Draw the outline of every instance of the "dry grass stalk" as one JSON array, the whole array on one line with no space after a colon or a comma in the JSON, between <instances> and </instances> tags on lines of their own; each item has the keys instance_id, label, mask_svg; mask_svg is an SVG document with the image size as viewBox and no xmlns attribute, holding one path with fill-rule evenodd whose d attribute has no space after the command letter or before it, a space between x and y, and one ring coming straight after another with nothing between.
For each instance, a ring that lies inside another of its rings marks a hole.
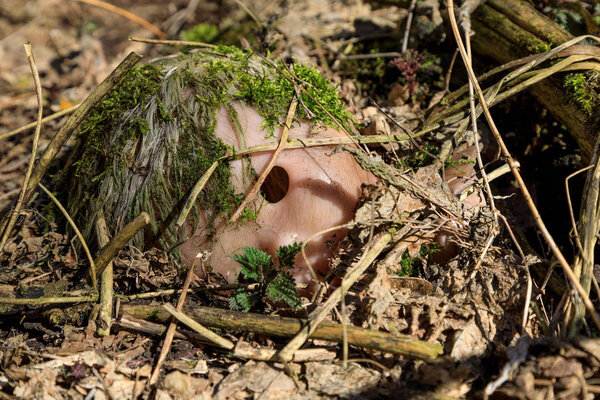
<instances>
[{"instance_id":1,"label":"dry grass stalk","mask_svg":"<svg viewBox=\"0 0 600 400\"><path fill-rule=\"evenodd\" d=\"M80 104L76 104L63 110L45 117L41 119L42 124L72 113L78 108ZM0 135L0 141L7 139L11 137L19 134L37 126L37 121L25 125L21 127L6 133Z\"/></svg>"},{"instance_id":2,"label":"dry grass stalk","mask_svg":"<svg viewBox=\"0 0 600 400\"><path fill-rule=\"evenodd\" d=\"M158 39L150 39L134 37L129 37L128 40L130 41L151 44L159 44L177 46L188 46L201 47L214 48L218 46L210 44L201 42L191 41L169 40Z\"/></svg>"},{"instance_id":3,"label":"dry grass stalk","mask_svg":"<svg viewBox=\"0 0 600 400\"><path fill-rule=\"evenodd\" d=\"M24 46L29 64L34 80L37 103L37 118L35 131L30 159L22 187L16 204L14 208L10 213L4 228L0 223L0 234L2 234L0 241L0 252L2 251L15 224L20 211L27 202L26 193L27 189L32 173L35 162L39 140L41 130L43 111L43 107L42 90L39 75L30 43L26 43Z\"/></svg>"},{"instance_id":4,"label":"dry grass stalk","mask_svg":"<svg viewBox=\"0 0 600 400\"><path fill-rule=\"evenodd\" d=\"M600 318L584 289L571 268L546 227L517 168L513 159L501 136L489 111L485 97L477 81L465 49L459 32L454 14L454 9L453 0L448 0L449 16L454 36L459 48L460 53L467 70L470 80L475 88L483 113L495 139L499 146L513 174L538 227L569 280L581 297L597 328L600 329Z\"/></svg>"},{"instance_id":5,"label":"dry grass stalk","mask_svg":"<svg viewBox=\"0 0 600 400\"><path fill-rule=\"evenodd\" d=\"M91 279L93 291L97 290L97 283L96 266L93 258L85 240L83 236L78 228L66 210L55 196L46 188L40 183L39 186L59 209L68 222L71 227L74 231L81 243L85 253L90 263L90 267L89 271Z\"/></svg>"},{"instance_id":6,"label":"dry grass stalk","mask_svg":"<svg viewBox=\"0 0 600 400\"><path fill-rule=\"evenodd\" d=\"M134 22L152 32L157 36L162 39L166 39L166 34L154 25L142 18L134 14L129 11L124 9L105 2L100 0L73 0L82 3L84 3L104 9L126 18L133 22Z\"/></svg>"}]
</instances>

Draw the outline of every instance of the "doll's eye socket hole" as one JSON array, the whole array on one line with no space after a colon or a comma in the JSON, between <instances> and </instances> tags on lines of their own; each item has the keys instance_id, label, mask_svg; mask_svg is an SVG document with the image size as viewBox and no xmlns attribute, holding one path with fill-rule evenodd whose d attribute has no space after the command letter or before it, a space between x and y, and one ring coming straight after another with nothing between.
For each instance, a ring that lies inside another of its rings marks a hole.
<instances>
[{"instance_id":1,"label":"doll's eye socket hole","mask_svg":"<svg viewBox=\"0 0 600 400\"><path fill-rule=\"evenodd\" d=\"M269 203L276 203L283 199L289 190L289 176L287 172L284 168L278 166L274 166L267 176L260 189L261 194Z\"/></svg>"}]
</instances>

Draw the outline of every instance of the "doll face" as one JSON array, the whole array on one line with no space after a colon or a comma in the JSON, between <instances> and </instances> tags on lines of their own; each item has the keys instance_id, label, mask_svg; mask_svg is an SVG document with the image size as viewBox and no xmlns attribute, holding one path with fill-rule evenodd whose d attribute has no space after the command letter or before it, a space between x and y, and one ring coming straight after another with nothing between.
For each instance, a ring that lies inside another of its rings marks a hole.
<instances>
[{"instance_id":1,"label":"doll face","mask_svg":"<svg viewBox=\"0 0 600 400\"><path fill-rule=\"evenodd\" d=\"M182 258L190 265L198 251L210 249L211 253L209 262L214 271L221 273L230 283L236 279L240 267L229 256L247 246L256 247L273 255L278 247L296 242L304 242L316 233L351 221L361 192L361 184L374 184L377 178L363 170L347 152L332 153L332 147L315 147L311 148L283 150L255 200L248 207L258 215L255 221L238 222L231 224L222 220L215 221L216 235L209 242L205 225L206 217L201 215L199 227L193 232L188 228L189 240L181 246ZM307 256L317 274L326 274L329 268L329 259L345 233L343 228L314 237L307 245ZM261 127L263 119L254 109L238 104L234 104L242 130L245 134L245 146L250 147L271 141L278 142L283 128L275 129L275 138L265 139L265 132ZM216 135L227 144L240 149L233 123L223 107L218 113ZM232 183L238 192L247 194L253 183L249 177L243 160L231 161ZM336 137L345 135L332 128L310 135L310 123L294 124L288 135L294 139L313 137ZM259 176L265 169L274 151L251 154L252 167ZM296 259L296 269L292 272L297 282L308 283L312 278L302 257L298 255Z\"/></svg>"}]
</instances>

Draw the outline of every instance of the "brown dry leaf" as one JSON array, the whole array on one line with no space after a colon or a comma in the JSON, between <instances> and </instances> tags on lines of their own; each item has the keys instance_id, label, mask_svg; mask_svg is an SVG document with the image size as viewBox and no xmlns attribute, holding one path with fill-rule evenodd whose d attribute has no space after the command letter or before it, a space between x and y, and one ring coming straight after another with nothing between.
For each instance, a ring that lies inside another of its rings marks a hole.
<instances>
[{"instance_id":1,"label":"brown dry leaf","mask_svg":"<svg viewBox=\"0 0 600 400\"><path fill-rule=\"evenodd\" d=\"M271 399L290 398L297 394L296 386L293 380L283 371L263 362L258 362L250 361L245 364L223 379L219 385L218 390L214 395L214 400L238 398L245 398L248 396L259 395L263 398Z\"/></svg>"},{"instance_id":2,"label":"brown dry leaf","mask_svg":"<svg viewBox=\"0 0 600 400\"><path fill-rule=\"evenodd\" d=\"M456 332L449 355L457 360L466 360L472 357L478 357L483 356L491 344L490 339L495 336L495 325L490 321L489 314L483 310L478 310L478 317L469 321L469 323L460 330ZM482 332L482 326L485 326L485 332Z\"/></svg>"},{"instance_id":3,"label":"brown dry leaf","mask_svg":"<svg viewBox=\"0 0 600 400\"><path fill-rule=\"evenodd\" d=\"M375 393L374 390L382 374L354 363L350 363L347 368L340 364L329 364L323 363L311 362L306 364L306 379L310 390L326 395L336 396L343 399L360 398L372 397Z\"/></svg>"}]
</instances>

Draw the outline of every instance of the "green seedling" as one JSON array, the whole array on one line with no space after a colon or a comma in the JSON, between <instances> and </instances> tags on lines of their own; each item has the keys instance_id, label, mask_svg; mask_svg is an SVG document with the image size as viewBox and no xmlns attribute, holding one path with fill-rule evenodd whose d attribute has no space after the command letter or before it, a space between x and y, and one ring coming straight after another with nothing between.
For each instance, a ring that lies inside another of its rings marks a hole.
<instances>
[{"instance_id":1,"label":"green seedling","mask_svg":"<svg viewBox=\"0 0 600 400\"><path fill-rule=\"evenodd\" d=\"M238 275L237 282L258 283L260 287L255 291L251 292L244 288L237 289L230 299L230 309L247 312L266 299L276 304L283 303L294 308L300 308L300 299L294 279L289 271L294 268L294 258L301 249L301 242L279 247L276 251L276 256L279 262L276 266L272 256L263 251L253 247L243 247L243 254L234 254L230 257L241 265L241 269Z\"/></svg>"}]
</instances>

